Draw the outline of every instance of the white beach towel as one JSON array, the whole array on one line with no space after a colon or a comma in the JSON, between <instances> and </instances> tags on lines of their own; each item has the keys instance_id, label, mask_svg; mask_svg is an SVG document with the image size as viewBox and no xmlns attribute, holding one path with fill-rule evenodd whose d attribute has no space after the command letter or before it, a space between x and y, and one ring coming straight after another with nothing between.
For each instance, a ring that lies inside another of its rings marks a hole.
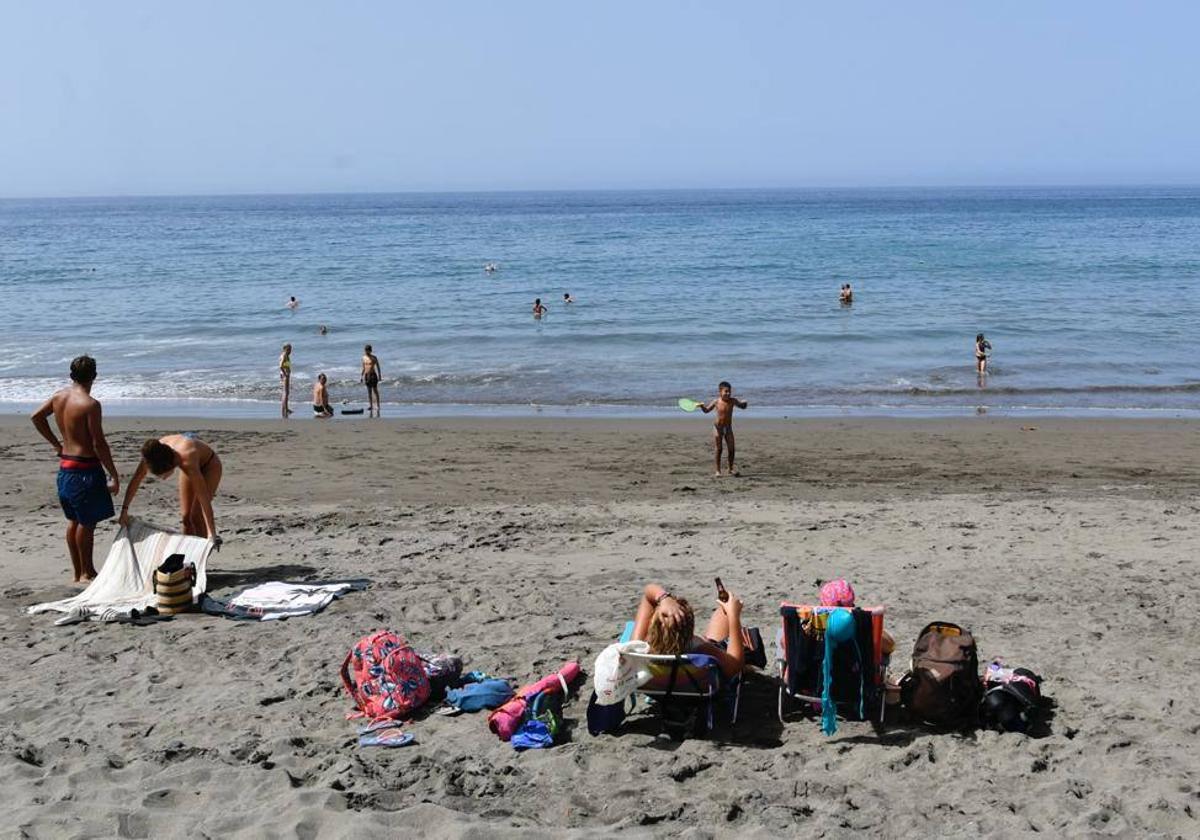
<instances>
[{"instance_id":1,"label":"white beach towel","mask_svg":"<svg viewBox=\"0 0 1200 840\"><path fill-rule=\"evenodd\" d=\"M240 593L229 602L231 607L253 610L256 614L261 611L260 619L264 621L315 613L325 608L335 598L354 588L353 584L345 583L312 585L274 581L255 586Z\"/></svg>"},{"instance_id":2,"label":"white beach towel","mask_svg":"<svg viewBox=\"0 0 1200 840\"><path fill-rule=\"evenodd\" d=\"M153 588L153 572L170 554L184 554L184 564L195 567L196 575L191 597L194 604L206 588L206 562L214 544L205 538L179 534L136 519L131 519L129 527L119 530L106 559L97 576L85 590L72 598L30 606L26 612L33 614L51 611L68 613L93 620L103 620L102 615L128 615L133 608L141 610L156 604Z\"/></svg>"}]
</instances>

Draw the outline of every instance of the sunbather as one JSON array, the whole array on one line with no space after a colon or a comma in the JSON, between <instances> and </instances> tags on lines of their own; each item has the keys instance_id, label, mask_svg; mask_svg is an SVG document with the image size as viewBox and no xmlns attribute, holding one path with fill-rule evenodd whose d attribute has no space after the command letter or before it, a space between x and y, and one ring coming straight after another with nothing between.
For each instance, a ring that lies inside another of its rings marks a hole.
<instances>
[{"instance_id":1,"label":"sunbather","mask_svg":"<svg viewBox=\"0 0 1200 840\"><path fill-rule=\"evenodd\" d=\"M740 675L745 665L746 659L741 623L742 601L731 592L724 602L719 601L703 637L694 636L695 614L687 600L675 596L659 584L651 583L645 587L635 620L633 639L647 641L652 654L671 654L694 653L709 655L716 659L724 676L730 678Z\"/></svg>"}]
</instances>

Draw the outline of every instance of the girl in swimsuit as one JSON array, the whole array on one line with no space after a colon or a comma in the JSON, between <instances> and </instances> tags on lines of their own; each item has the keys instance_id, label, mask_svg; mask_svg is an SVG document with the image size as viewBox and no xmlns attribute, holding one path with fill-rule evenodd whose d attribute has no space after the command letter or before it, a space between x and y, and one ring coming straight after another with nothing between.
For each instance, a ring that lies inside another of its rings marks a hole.
<instances>
[{"instance_id":1,"label":"girl in swimsuit","mask_svg":"<svg viewBox=\"0 0 1200 840\"><path fill-rule=\"evenodd\" d=\"M191 432L145 440L142 451L142 458L127 487L119 518L121 525L127 525L131 503L148 471L163 479L168 478L174 470L179 469L179 502L183 530L186 535L203 536L219 544L212 504L223 473L222 461L212 448Z\"/></svg>"},{"instance_id":2,"label":"girl in swimsuit","mask_svg":"<svg viewBox=\"0 0 1200 840\"><path fill-rule=\"evenodd\" d=\"M988 354L991 349L990 342L986 341L985 335L981 333L976 336L975 352L977 369L977 373L982 374L986 373L988 358Z\"/></svg>"},{"instance_id":3,"label":"girl in swimsuit","mask_svg":"<svg viewBox=\"0 0 1200 840\"><path fill-rule=\"evenodd\" d=\"M290 343L283 346L279 362L280 377L282 385L281 416L284 418L288 417L292 412L289 407L291 362L290 358L292 347Z\"/></svg>"}]
</instances>

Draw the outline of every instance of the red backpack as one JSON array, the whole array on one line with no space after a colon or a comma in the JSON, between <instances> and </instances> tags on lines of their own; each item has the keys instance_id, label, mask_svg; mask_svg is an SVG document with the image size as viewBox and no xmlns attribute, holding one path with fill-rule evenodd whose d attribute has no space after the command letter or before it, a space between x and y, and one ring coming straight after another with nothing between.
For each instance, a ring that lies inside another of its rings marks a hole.
<instances>
[{"instance_id":1,"label":"red backpack","mask_svg":"<svg viewBox=\"0 0 1200 840\"><path fill-rule=\"evenodd\" d=\"M358 714L371 719L399 719L407 716L425 703L430 694L430 682L420 658L400 635L384 629L361 639L346 657L341 670L343 684L353 700Z\"/></svg>"}]
</instances>

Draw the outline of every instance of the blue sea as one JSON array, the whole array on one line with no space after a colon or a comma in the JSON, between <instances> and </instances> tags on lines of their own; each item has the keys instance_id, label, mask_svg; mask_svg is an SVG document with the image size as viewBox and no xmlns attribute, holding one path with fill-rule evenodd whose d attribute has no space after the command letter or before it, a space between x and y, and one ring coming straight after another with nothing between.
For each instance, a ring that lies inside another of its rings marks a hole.
<instances>
[{"instance_id":1,"label":"blue sea","mask_svg":"<svg viewBox=\"0 0 1200 840\"><path fill-rule=\"evenodd\" d=\"M82 352L96 356L101 374L94 391L112 413L268 416L278 413L277 357L284 341L294 344L293 402L303 409L316 373L328 373L333 400L363 403L357 360L368 342L382 361L385 414L557 412L640 415L668 411L678 397L706 398L723 378L760 414L928 414L994 411L1180 415L1200 410L1200 369L1190 342L1200 336L1200 189L1072 188L585 192L0 200L0 408L23 408L65 383L69 360ZM974 372L973 340L981 331L994 346L991 373L981 381ZM839 306L838 288L848 281L855 291L853 306ZM530 315L538 296L550 309L540 321Z\"/></svg>"}]
</instances>

